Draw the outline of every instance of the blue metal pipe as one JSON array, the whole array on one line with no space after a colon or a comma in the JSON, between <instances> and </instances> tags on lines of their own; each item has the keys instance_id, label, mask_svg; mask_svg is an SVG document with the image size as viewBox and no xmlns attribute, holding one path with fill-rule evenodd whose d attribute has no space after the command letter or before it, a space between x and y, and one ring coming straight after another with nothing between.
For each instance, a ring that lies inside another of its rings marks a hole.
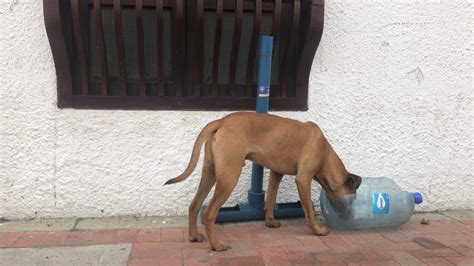
<instances>
[{"instance_id":1,"label":"blue metal pipe","mask_svg":"<svg viewBox=\"0 0 474 266\"><path fill-rule=\"evenodd\" d=\"M272 62L273 36L261 36L258 63L258 70L256 106L256 111L259 113L268 113L270 90L271 66ZM264 209L264 199L265 193L262 188L263 182L263 174L264 170L262 166L254 163L252 166L252 174L251 187L248 193L248 200L250 205L258 209Z\"/></svg>"}]
</instances>

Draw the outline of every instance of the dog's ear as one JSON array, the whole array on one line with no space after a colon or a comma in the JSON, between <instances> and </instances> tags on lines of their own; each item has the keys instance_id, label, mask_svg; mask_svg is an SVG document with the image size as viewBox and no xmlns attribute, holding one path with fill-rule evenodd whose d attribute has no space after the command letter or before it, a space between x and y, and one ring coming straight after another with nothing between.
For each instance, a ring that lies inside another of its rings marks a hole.
<instances>
[{"instance_id":1,"label":"dog's ear","mask_svg":"<svg viewBox=\"0 0 474 266\"><path fill-rule=\"evenodd\" d=\"M355 190L359 187L362 181L361 177L356 175L352 174L349 173L346 178L345 184L346 186Z\"/></svg>"}]
</instances>

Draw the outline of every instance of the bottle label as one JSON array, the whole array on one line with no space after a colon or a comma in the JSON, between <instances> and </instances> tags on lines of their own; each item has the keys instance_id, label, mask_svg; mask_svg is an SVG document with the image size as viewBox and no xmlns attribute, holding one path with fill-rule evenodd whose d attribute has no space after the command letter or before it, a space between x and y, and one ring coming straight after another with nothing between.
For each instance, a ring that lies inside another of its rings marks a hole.
<instances>
[{"instance_id":1,"label":"bottle label","mask_svg":"<svg viewBox=\"0 0 474 266\"><path fill-rule=\"evenodd\" d=\"M373 199L372 209L372 213L375 215L381 214L385 214L389 213L390 205L389 197L388 193L384 192L379 193L375 192L377 193L373 193L372 199Z\"/></svg>"}]
</instances>

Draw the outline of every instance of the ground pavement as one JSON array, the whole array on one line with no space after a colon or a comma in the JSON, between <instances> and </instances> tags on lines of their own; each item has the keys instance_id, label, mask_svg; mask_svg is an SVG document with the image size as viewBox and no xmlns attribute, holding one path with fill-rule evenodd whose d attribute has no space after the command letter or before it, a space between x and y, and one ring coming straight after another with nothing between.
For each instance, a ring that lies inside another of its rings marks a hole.
<instances>
[{"instance_id":1,"label":"ground pavement","mask_svg":"<svg viewBox=\"0 0 474 266\"><path fill-rule=\"evenodd\" d=\"M311 234L303 219L282 220L282 225L279 229L265 228L263 221L218 225L219 235L230 242L232 249L225 252L214 252L210 250L208 241L201 243L190 243L187 239L187 217L102 218L92 219L36 219L25 221L0 221L0 265L175 265L363 265L474 265L474 211L452 211L450 212L415 214L409 223L397 228L360 231L340 231L332 230L329 236L318 237ZM419 223L422 218L429 219L430 223L426 225Z\"/></svg>"}]
</instances>

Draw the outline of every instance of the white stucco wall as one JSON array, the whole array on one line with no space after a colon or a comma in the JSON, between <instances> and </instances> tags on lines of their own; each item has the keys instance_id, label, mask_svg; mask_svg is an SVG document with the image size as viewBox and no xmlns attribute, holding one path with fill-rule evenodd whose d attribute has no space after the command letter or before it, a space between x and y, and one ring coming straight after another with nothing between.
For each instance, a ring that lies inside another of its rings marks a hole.
<instances>
[{"instance_id":1,"label":"white stucco wall","mask_svg":"<svg viewBox=\"0 0 474 266\"><path fill-rule=\"evenodd\" d=\"M421 191L426 200L417 210L426 211L473 208L474 204L473 129L473 10L472 1L359 1L327 0L324 35L313 64L310 81L309 111L278 113L285 116L318 122L349 170L363 176L389 176L405 189ZM184 215L198 185L199 169L184 183L163 187L165 181L181 172L187 164L194 138L204 124L227 113L221 112L60 110L56 107L56 79L53 61L43 22L42 0L0 0L0 87L1 91L0 120L1 131L0 148L0 218L113 216L118 215ZM237 187L228 202L229 206L245 200L250 178L248 163ZM297 200L297 192L292 178L288 176L281 186L279 201ZM317 202L319 185L313 184L313 199Z\"/></svg>"}]
</instances>

